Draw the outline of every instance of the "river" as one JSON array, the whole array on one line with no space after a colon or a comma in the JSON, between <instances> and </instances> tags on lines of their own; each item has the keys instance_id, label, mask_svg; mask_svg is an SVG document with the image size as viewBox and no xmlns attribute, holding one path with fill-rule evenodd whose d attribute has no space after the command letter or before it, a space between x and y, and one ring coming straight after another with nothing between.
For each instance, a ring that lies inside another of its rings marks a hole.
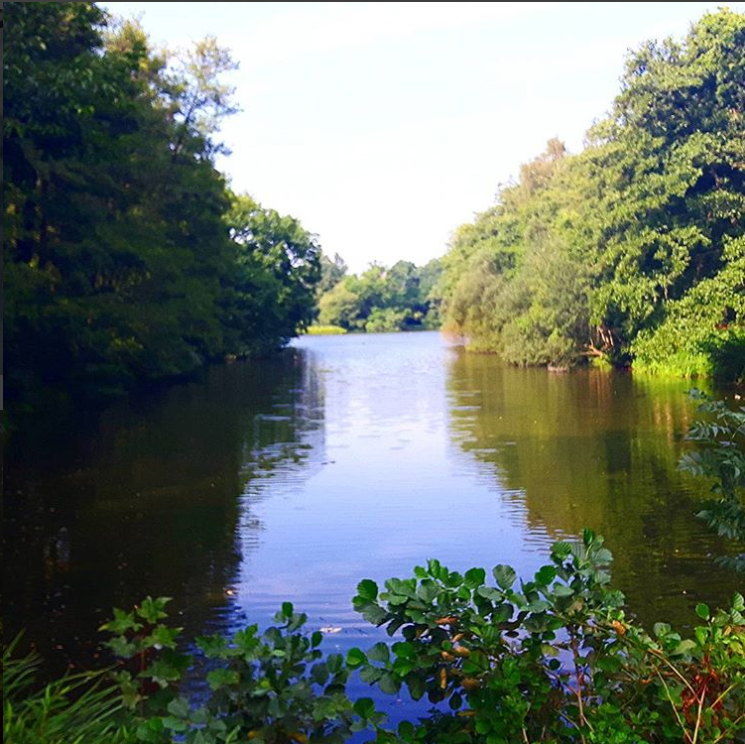
<instances>
[{"instance_id":1,"label":"river","mask_svg":"<svg viewBox=\"0 0 745 744\"><path fill-rule=\"evenodd\" d=\"M626 592L630 609L646 622L661 620L689 624L697 601L721 605L738 587L737 579L711 562L724 547L695 516L704 486L676 469L685 431L696 414L684 381L638 381L629 374L584 370L569 374L505 367L495 357L466 354L435 333L303 337L278 357L211 368L201 380L118 403L101 415L48 415L30 431L14 433L5 449L4 612L6 638L26 627L26 639L51 658L77 663L95 653L98 625L110 616L112 606L129 606L147 594L173 596L173 613L188 638L206 631L230 631L249 621L266 624L284 599L309 615L309 627L341 629L327 637L327 650L374 643L378 634L353 612L350 601L361 578L409 577L412 568L434 556L453 569L509 563L526 577L545 561L552 540L576 537L586 525L605 535L614 556L614 585Z\"/></svg>"}]
</instances>

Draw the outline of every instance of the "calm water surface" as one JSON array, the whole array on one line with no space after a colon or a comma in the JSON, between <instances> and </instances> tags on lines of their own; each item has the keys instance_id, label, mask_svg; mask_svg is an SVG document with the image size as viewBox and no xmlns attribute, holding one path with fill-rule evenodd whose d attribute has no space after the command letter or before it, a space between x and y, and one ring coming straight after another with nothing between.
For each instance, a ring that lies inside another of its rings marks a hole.
<instances>
[{"instance_id":1,"label":"calm water surface","mask_svg":"<svg viewBox=\"0 0 745 744\"><path fill-rule=\"evenodd\" d=\"M80 660L95 647L97 626L110 616L111 605L128 606L147 594L175 596L173 608L189 637L207 631L236 629L248 621L267 624L281 602L288 599L309 615L309 626L342 628L326 640L329 650L374 643L377 634L350 609L358 580L410 575L412 567L436 556L453 570L509 562L525 576L544 563L552 540L577 536L586 525L604 534L615 556L614 583L628 594L630 608L646 621L690 622L696 601L721 603L738 588L735 577L712 566L711 556L724 548L694 516L703 487L675 469L684 433L696 411L685 395L688 383L639 382L628 375L587 371L566 375L504 367L494 357L466 355L434 333L303 338L278 359L216 367L200 382L121 404L91 422L77 416L49 417L30 434L18 433L5 448L4 591L6 635L27 627L27 638L56 659Z\"/></svg>"}]
</instances>

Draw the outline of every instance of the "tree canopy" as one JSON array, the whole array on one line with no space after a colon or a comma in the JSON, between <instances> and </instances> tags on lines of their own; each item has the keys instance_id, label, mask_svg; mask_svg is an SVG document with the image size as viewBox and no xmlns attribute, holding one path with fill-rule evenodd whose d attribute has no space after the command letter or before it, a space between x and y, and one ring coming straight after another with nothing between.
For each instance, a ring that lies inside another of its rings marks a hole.
<instances>
[{"instance_id":1,"label":"tree canopy","mask_svg":"<svg viewBox=\"0 0 745 744\"><path fill-rule=\"evenodd\" d=\"M683 41L649 42L630 56L610 115L590 129L584 151L569 156L560 142L552 140L543 154L521 169L519 180L500 190L496 204L456 231L445 259L442 283L446 326L467 336L472 347L497 351L512 363L569 366L589 357L643 369L689 375L720 374L730 379L745 378L745 138L745 55L745 15L724 9L697 21Z\"/></svg>"},{"instance_id":2,"label":"tree canopy","mask_svg":"<svg viewBox=\"0 0 745 744\"><path fill-rule=\"evenodd\" d=\"M436 293L436 285L441 272L440 260L434 259L421 268L408 261L400 260L389 268L375 262L359 275L346 275L346 266L342 272L338 255L332 268L330 260L325 266L325 277L334 277L336 281L327 280L325 286L329 288L319 296L319 324L326 326L337 326L349 331L383 332L405 330L412 330L437 327L439 320L438 309L439 299Z\"/></svg>"},{"instance_id":3,"label":"tree canopy","mask_svg":"<svg viewBox=\"0 0 745 744\"><path fill-rule=\"evenodd\" d=\"M208 37L179 55L155 50L137 23L115 21L93 3L9 3L4 4L8 28L4 50L4 156L5 367L8 396L28 399L39 386L84 386L89 390L123 389L138 381L188 373L211 359L266 350L281 345L311 319L320 270L319 243L295 220L262 207L248 197L232 195L213 160L222 147L215 137L222 119L236 110L225 74L236 68L229 54Z\"/></svg>"}]
</instances>

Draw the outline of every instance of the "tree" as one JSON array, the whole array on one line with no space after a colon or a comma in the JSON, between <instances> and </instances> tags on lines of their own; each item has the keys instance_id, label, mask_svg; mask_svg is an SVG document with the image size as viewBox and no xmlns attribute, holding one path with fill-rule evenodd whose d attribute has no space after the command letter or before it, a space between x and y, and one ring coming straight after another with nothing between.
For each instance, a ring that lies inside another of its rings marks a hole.
<instances>
[{"instance_id":1,"label":"tree","mask_svg":"<svg viewBox=\"0 0 745 744\"><path fill-rule=\"evenodd\" d=\"M222 118L236 110L222 75L235 68L228 53L208 38L180 57L153 51L143 30L134 22L113 22L97 5L86 3L7 3L7 17L12 28L4 52L4 150L5 368L8 397L30 401L46 386L102 393L122 390L137 382L190 373L208 360L281 345L311 318L318 270L318 244L296 221L239 199L226 223L232 197L213 161L221 147L214 137Z\"/></svg>"},{"instance_id":2,"label":"tree","mask_svg":"<svg viewBox=\"0 0 745 744\"><path fill-rule=\"evenodd\" d=\"M347 275L348 268L342 257L337 252L332 259L322 252L320 257L321 271L321 278L318 284L318 288L319 297L332 289Z\"/></svg>"},{"instance_id":3,"label":"tree","mask_svg":"<svg viewBox=\"0 0 745 744\"><path fill-rule=\"evenodd\" d=\"M321 276L320 249L316 236L304 230L299 222L290 216L282 216L274 210L264 208L247 195L233 196L233 204L227 219L233 243L238 271L235 281L233 299L228 309L228 325L232 328L238 339L240 353L262 350L282 345L313 320L316 285Z\"/></svg>"},{"instance_id":4,"label":"tree","mask_svg":"<svg viewBox=\"0 0 745 744\"><path fill-rule=\"evenodd\" d=\"M519 181L500 189L497 204L455 231L439 287L447 326L468 337L470 346L498 352L509 361L534 364L575 363L590 355L621 365L690 375L719 374L731 380L743 375L744 361L742 239L745 234L745 142L741 112L745 109L745 56L745 15L726 10L704 16L682 42L649 42L631 57L610 117L591 128L585 150L571 157L557 140L549 142L544 154L521 168Z\"/></svg>"}]
</instances>

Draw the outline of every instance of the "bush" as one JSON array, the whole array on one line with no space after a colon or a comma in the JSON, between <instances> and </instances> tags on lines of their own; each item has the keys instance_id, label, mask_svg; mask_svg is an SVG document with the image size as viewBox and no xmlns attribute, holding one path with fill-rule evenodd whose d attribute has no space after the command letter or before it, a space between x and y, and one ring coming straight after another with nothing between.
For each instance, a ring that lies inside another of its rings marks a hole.
<instances>
[{"instance_id":1,"label":"bush","mask_svg":"<svg viewBox=\"0 0 745 744\"><path fill-rule=\"evenodd\" d=\"M122 663L112 678L119 694L112 698L112 687L95 687L101 676L82 679L82 696L73 701L68 678L28 695L27 662L4 659L5 742L133 742L207 744L248 741L260 744L341 744L355 732L367 731L381 744L719 744L745 742L745 600L737 593L730 609L713 613L702 603L695 610L702 623L687 639L663 622L648 633L623 612L623 594L609 589L611 555L600 538L587 529L580 543L558 542L553 546L550 563L519 584L515 570L503 564L493 568L491 582L481 567L454 573L434 559L415 569L413 579L388 579L383 592L369 578L360 582L353 607L372 624L383 627L396 641L348 651L347 657L321 653L322 634L303 631L307 618L285 602L272 627L261 633L255 624L230 637L208 636L197 639L208 686L197 706L181 694L180 685L195 659L177 649L179 629L167 626L166 598L148 598L132 611L114 610L114 619L101 627L112 636L107 645ZM401 723L396 732L383 728L385 719L368 696L352 702L345 689L353 671L383 693L396 694L404 687L415 701L426 697L434 706L425 718Z\"/></svg>"},{"instance_id":2,"label":"bush","mask_svg":"<svg viewBox=\"0 0 745 744\"><path fill-rule=\"evenodd\" d=\"M306 333L308 335L342 335L347 333L346 329L342 327L333 325L312 325L307 328Z\"/></svg>"},{"instance_id":3,"label":"bush","mask_svg":"<svg viewBox=\"0 0 745 744\"><path fill-rule=\"evenodd\" d=\"M693 423L686 438L699 444L698 449L683 456L679 464L680 468L709 480L714 498L707 501L705 508L697 515L721 536L737 542L741 545L745 545L745 406L734 412L722 401L712 400L699 390L691 390L691 397L701 401L698 411L705 416ZM722 556L718 559L719 563L745 573L745 552L735 557Z\"/></svg>"}]
</instances>

